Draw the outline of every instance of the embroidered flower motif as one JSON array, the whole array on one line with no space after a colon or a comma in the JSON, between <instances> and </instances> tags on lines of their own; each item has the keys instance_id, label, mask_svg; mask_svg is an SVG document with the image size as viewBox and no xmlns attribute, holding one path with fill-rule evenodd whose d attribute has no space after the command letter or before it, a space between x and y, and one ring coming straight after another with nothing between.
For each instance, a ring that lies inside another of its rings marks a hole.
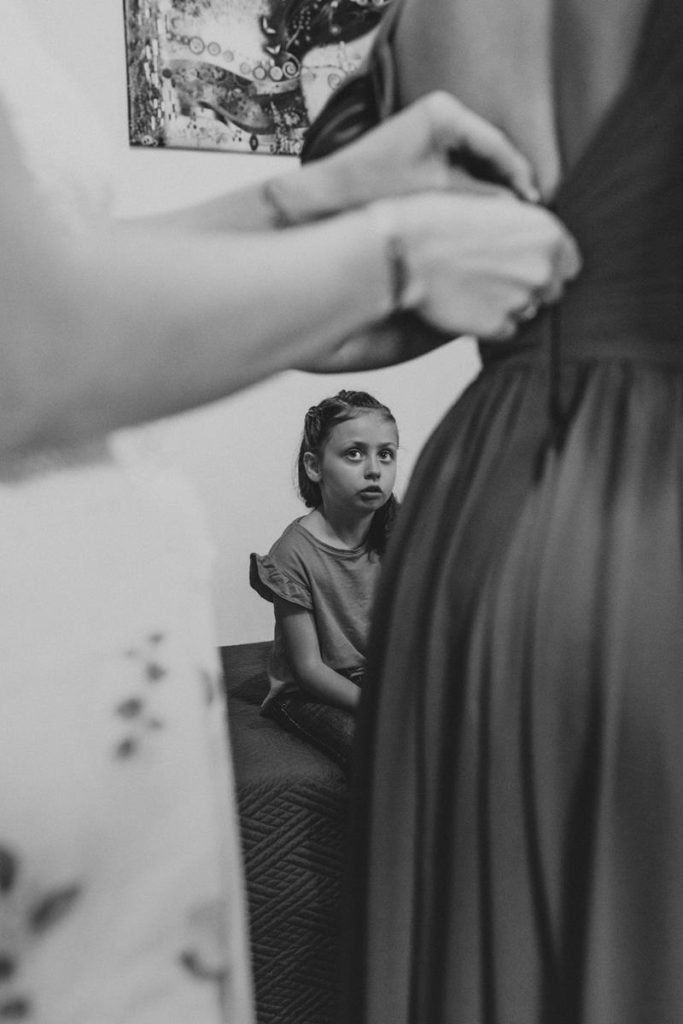
<instances>
[{"instance_id":1,"label":"embroidered flower motif","mask_svg":"<svg viewBox=\"0 0 683 1024\"><path fill-rule=\"evenodd\" d=\"M72 907L74 903L81 895L82 887L76 883L51 891L45 896L30 910L29 919L30 929L38 935L59 921Z\"/></svg>"},{"instance_id":2,"label":"embroidered flower motif","mask_svg":"<svg viewBox=\"0 0 683 1024\"><path fill-rule=\"evenodd\" d=\"M21 951L28 946L29 939L37 941L60 922L71 910L82 894L83 886L74 882L44 891L37 900L30 898L35 886L22 870L22 860L18 853L5 844L0 845L0 1020L26 1020L34 1016L34 1007L26 992L17 991L21 983Z\"/></svg>"},{"instance_id":3,"label":"embroidered flower motif","mask_svg":"<svg viewBox=\"0 0 683 1024\"><path fill-rule=\"evenodd\" d=\"M0 1003L0 1019L7 1020L26 1020L31 1014L31 1004L25 997L16 997Z\"/></svg>"},{"instance_id":4,"label":"embroidered flower motif","mask_svg":"<svg viewBox=\"0 0 683 1024\"><path fill-rule=\"evenodd\" d=\"M156 682L164 678L168 671L162 666L155 662L149 661L145 666L146 676L149 682Z\"/></svg>"},{"instance_id":5,"label":"embroidered flower motif","mask_svg":"<svg viewBox=\"0 0 683 1024\"><path fill-rule=\"evenodd\" d=\"M224 901L216 900L198 907L189 915L188 926L192 939L185 949L180 952L178 960L183 969L199 981L212 983L217 986L221 1005L225 1009L230 969L228 961L228 935Z\"/></svg>"},{"instance_id":6,"label":"embroidered flower motif","mask_svg":"<svg viewBox=\"0 0 683 1024\"><path fill-rule=\"evenodd\" d=\"M166 638L162 631L153 631L146 636L139 647L129 648L124 652L125 659L139 662L138 691L118 703L115 708L115 714L129 725L125 736L116 743L113 755L120 760L129 759L139 753L144 744L145 734L163 729L165 724L163 718L151 708L154 698L149 688L154 687L165 679L169 671L163 662L161 649Z\"/></svg>"},{"instance_id":7,"label":"embroidered flower motif","mask_svg":"<svg viewBox=\"0 0 683 1024\"><path fill-rule=\"evenodd\" d=\"M121 741L117 746L115 752L115 757L122 759L128 758L134 755L139 750L139 744L137 740L131 737L128 737Z\"/></svg>"},{"instance_id":8,"label":"embroidered flower motif","mask_svg":"<svg viewBox=\"0 0 683 1024\"><path fill-rule=\"evenodd\" d=\"M0 894L4 894L8 892L13 888L18 872L18 860L14 853L5 847L0 847Z\"/></svg>"},{"instance_id":9,"label":"embroidered flower motif","mask_svg":"<svg viewBox=\"0 0 683 1024\"><path fill-rule=\"evenodd\" d=\"M194 951L186 951L180 954L180 960L184 967L193 975L197 978L203 980L215 981L221 983L224 981L227 971L227 966L217 967L213 967L205 963L198 952Z\"/></svg>"},{"instance_id":10,"label":"embroidered flower motif","mask_svg":"<svg viewBox=\"0 0 683 1024\"><path fill-rule=\"evenodd\" d=\"M200 668L200 680L204 690L205 700L207 705L211 705L216 698L219 686L219 681L207 668Z\"/></svg>"},{"instance_id":11,"label":"embroidered flower motif","mask_svg":"<svg viewBox=\"0 0 683 1024\"><path fill-rule=\"evenodd\" d=\"M119 704L116 710L121 717L128 718L133 718L140 714L144 707L144 703L142 699L135 697L126 700Z\"/></svg>"}]
</instances>

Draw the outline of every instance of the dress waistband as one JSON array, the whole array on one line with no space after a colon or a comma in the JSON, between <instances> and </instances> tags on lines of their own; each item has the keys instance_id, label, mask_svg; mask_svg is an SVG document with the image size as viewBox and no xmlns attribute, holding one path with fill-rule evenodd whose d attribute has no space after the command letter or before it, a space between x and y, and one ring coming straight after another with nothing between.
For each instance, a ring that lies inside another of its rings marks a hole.
<instances>
[{"instance_id":1,"label":"dress waistband","mask_svg":"<svg viewBox=\"0 0 683 1024\"><path fill-rule=\"evenodd\" d=\"M567 334L558 329L551 311L547 310L534 324L525 325L513 342L480 342L478 346L484 369L509 368L526 365L534 365L549 359L555 359L559 364L597 362L626 362L683 369L683 329L680 343L676 344L633 333L614 335L605 335L599 338Z\"/></svg>"},{"instance_id":2,"label":"dress waistband","mask_svg":"<svg viewBox=\"0 0 683 1024\"><path fill-rule=\"evenodd\" d=\"M649 334L621 330L613 333L605 331L599 336L568 330L556 308L547 308L533 322L522 326L514 342L481 342L479 348L484 373L501 372L522 368L541 369L548 377L548 433L541 451L562 450L571 419L571 409L565 407L562 398L562 369L574 365L625 363L646 367L683 371L683 336L678 344L670 336L667 341L656 340ZM539 465L546 461L541 457Z\"/></svg>"}]
</instances>

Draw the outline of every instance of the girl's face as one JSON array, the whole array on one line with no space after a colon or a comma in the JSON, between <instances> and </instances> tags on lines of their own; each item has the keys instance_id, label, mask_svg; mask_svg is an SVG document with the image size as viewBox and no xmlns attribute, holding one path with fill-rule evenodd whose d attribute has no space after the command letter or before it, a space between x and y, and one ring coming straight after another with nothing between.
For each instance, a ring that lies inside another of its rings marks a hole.
<instances>
[{"instance_id":1,"label":"girl's face","mask_svg":"<svg viewBox=\"0 0 683 1024\"><path fill-rule=\"evenodd\" d=\"M364 514L375 511L388 501L395 483L398 436L396 425L379 410L367 410L333 427L319 457L307 452L304 458L304 463L308 476L319 484L325 512L336 510L347 514L352 511Z\"/></svg>"}]
</instances>

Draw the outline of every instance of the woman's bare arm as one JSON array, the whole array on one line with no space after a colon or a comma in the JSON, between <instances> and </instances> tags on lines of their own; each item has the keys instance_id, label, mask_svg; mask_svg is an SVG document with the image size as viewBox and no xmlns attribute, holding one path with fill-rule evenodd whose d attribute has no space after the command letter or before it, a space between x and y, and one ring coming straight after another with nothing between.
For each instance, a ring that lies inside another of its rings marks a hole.
<instances>
[{"instance_id":1,"label":"woman's bare arm","mask_svg":"<svg viewBox=\"0 0 683 1024\"><path fill-rule=\"evenodd\" d=\"M533 292L552 301L579 266L572 241L558 222L530 204L496 194L476 196L445 190L408 195L285 231L203 231L147 222L124 225L102 220L77 237L65 234L52 220L50 211L32 186L6 114L0 104L0 308L0 454L78 442L119 427L174 413L225 396L266 376L291 367L325 369L325 362L355 369L378 364L370 328L383 321L399 302L451 337L462 332L505 338L514 327L514 310L523 307ZM353 367L342 353L347 338L364 338L353 350ZM404 273L406 287L396 294L396 259Z\"/></svg>"},{"instance_id":2,"label":"woman's bare arm","mask_svg":"<svg viewBox=\"0 0 683 1024\"><path fill-rule=\"evenodd\" d=\"M520 197L534 202L538 197L531 165L498 128L481 118L445 92L433 92L383 122L378 127L332 155L297 168L268 181L242 187L200 203L171 212L154 215L149 221L162 225L202 231L257 230L299 225L363 206L378 199L429 191L462 188L466 181L459 164L462 156L476 156L481 164L490 166L492 175ZM470 180L466 185L475 189L482 186Z\"/></svg>"},{"instance_id":3,"label":"woman's bare arm","mask_svg":"<svg viewBox=\"0 0 683 1024\"><path fill-rule=\"evenodd\" d=\"M214 233L209 236L101 221L78 239L63 233L32 186L6 116L0 104L0 308L0 444L5 451L78 441L117 427L179 411L228 394L263 377L301 362L368 322L381 318L390 310L388 271L381 236L367 233L358 213L288 233Z\"/></svg>"}]
</instances>

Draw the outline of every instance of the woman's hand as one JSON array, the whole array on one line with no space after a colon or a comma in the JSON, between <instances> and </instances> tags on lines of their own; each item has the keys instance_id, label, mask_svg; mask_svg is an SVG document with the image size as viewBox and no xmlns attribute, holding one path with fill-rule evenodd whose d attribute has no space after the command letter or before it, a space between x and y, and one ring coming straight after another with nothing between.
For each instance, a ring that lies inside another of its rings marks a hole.
<instances>
[{"instance_id":1,"label":"woman's hand","mask_svg":"<svg viewBox=\"0 0 683 1024\"><path fill-rule=\"evenodd\" d=\"M345 339L335 349L300 364L300 368L315 372L346 372L378 368L418 357L461 335L473 335L483 340L508 340L515 334L521 322L532 317L540 306L557 301L580 268L580 258L574 240L560 222L543 208L519 201L501 189L493 195L434 193L373 204L368 209L368 222L384 237L388 255L388 278L400 287L398 311L381 323Z\"/></svg>"},{"instance_id":2,"label":"woman's hand","mask_svg":"<svg viewBox=\"0 0 683 1024\"><path fill-rule=\"evenodd\" d=\"M363 205L379 198L464 186L486 190L486 182L501 183L526 200L536 201L540 198L531 164L499 129L472 111L447 92L437 91L420 98L347 146L324 159L329 172L339 176L345 184L347 205Z\"/></svg>"},{"instance_id":3,"label":"woman's hand","mask_svg":"<svg viewBox=\"0 0 683 1024\"><path fill-rule=\"evenodd\" d=\"M435 328L455 334L470 334L490 340L511 338L524 318L543 304L555 302L581 267L576 243L558 219L544 209L517 199L504 190L492 195L432 193L396 201L384 201L369 208L380 229L385 231L402 275L401 307L416 312Z\"/></svg>"},{"instance_id":4,"label":"woman's hand","mask_svg":"<svg viewBox=\"0 0 683 1024\"><path fill-rule=\"evenodd\" d=\"M212 232L290 227L300 225L364 206L378 199L431 191L462 190L492 194L502 184L524 199L534 201L539 198L530 164L501 131L445 92L434 92L420 99L337 152L262 183L226 193L194 206L146 219L161 226Z\"/></svg>"},{"instance_id":5,"label":"woman's hand","mask_svg":"<svg viewBox=\"0 0 683 1024\"><path fill-rule=\"evenodd\" d=\"M297 225L360 207L377 200L429 191L466 190L476 193L493 194L503 185L522 198L532 201L539 200L531 165L501 131L445 92L433 92L400 111L344 148L267 183L261 193L271 207L270 225L281 227Z\"/></svg>"},{"instance_id":6,"label":"woman's hand","mask_svg":"<svg viewBox=\"0 0 683 1024\"><path fill-rule=\"evenodd\" d=\"M398 309L383 321L346 338L332 350L298 364L300 369L322 373L337 373L373 369L402 362L424 355L459 335L474 335L482 340L503 341L512 338L521 323L534 315L539 306L556 301L580 268L580 258L574 240L560 222L543 208L519 201L501 189L494 195L436 193L377 203L368 208L368 224L384 237L388 255L388 280L400 286Z\"/></svg>"}]
</instances>

